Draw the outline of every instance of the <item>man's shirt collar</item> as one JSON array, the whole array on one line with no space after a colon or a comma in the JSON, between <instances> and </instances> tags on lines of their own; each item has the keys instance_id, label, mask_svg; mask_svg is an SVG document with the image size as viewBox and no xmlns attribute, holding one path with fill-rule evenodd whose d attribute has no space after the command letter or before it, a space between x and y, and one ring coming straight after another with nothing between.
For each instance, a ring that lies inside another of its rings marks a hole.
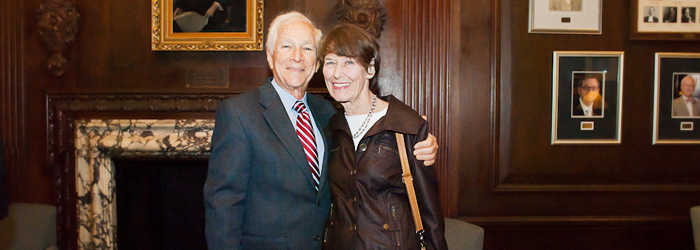
<instances>
[{"instance_id":1,"label":"man's shirt collar","mask_svg":"<svg viewBox=\"0 0 700 250\"><path fill-rule=\"evenodd\" d=\"M287 111L292 110L292 108L297 99L291 94L278 85L278 83L273 79L271 82L274 88L278 94L283 104L283 105ZM306 92L301 100L307 107L309 106L307 102L307 97Z\"/></svg>"}]
</instances>

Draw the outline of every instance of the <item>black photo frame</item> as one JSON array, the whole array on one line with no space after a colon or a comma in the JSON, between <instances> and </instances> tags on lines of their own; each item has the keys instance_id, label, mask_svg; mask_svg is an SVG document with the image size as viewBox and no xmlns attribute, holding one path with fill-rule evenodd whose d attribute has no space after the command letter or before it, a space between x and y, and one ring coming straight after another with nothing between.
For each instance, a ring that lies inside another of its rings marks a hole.
<instances>
[{"instance_id":1,"label":"black photo frame","mask_svg":"<svg viewBox=\"0 0 700 250\"><path fill-rule=\"evenodd\" d=\"M606 52L570 51L555 51L553 58L552 126L552 145L559 144L621 144L621 135L623 74L623 52ZM585 95L592 98L590 113L585 115L576 112L584 102L580 96ZM588 81L594 79L598 82L598 87L594 90L589 89L594 85L589 85ZM588 94L590 90L599 95Z\"/></svg>"},{"instance_id":2,"label":"black photo frame","mask_svg":"<svg viewBox=\"0 0 700 250\"><path fill-rule=\"evenodd\" d=\"M692 109L696 109L700 104L700 53L655 53L655 85L653 139L652 144L700 144L700 126L693 126L696 124L700 125L700 116L697 112L689 111L682 101L681 104L675 102L681 99L681 85L685 78L690 77L696 86L691 97L695 100L689 103ZM677 112L677 109L684 109L687 113L683 113Z\"/></svg>"}]
</instances>

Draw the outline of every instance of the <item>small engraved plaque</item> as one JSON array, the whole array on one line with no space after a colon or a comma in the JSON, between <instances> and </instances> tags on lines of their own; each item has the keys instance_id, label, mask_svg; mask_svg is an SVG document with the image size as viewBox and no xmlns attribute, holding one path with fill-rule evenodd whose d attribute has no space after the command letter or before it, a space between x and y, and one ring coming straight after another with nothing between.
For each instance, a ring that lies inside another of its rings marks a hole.
<instances>
[{"instance_id":1,"label":"small engraved plaque","mask_svg":"<svg viewBox=\"0 0 700 250\"><path fill-rule=\"evenodd\" d=\"M569 17L562 17L561 20L562 23L571 23L571 18Z\"/></svg>"},{"instance_id":2,"label":"small engraved plaque","mask_svg":"<svg viewBox=\"0 0 700 250\"><path fill-rule=\"evenodd\" d=\"M594 130L594 122L590 121L582 121L580 125L580 130Z\"/></svg>"},{"instance_id":3,"label":"small engraved plaque","mask_svg":"<svg viewBox=\"0 0 700 250\"><path fill-rule=\"evenodd\" d=\"M225 68L192 68L187 70L187 83L186 87L191 88L226 88L229 86L228 81L228 70Z\"/></svg>"},{"instance_id":4,"label":"small engraved plaque","mask_svg":"<svg viewBox=\"0 0 700 250\"><path fill-rule=\"evenodd\" d=\"M680 130L683 131L693 131L693 122L681 122L680 125Z\"/></svg>"}]
</instances>

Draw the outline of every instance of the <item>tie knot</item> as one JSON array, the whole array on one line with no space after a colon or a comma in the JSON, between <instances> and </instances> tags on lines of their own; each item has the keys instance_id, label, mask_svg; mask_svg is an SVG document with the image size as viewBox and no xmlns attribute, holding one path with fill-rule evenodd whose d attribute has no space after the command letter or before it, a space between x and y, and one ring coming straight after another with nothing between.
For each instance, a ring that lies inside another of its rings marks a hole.
<instances>
[{"instance_id":1,"label":"tie knot","mask_svg":"<svg viewBox=\"0 0 700 250\"><path fill-rule=\"evenodd\" d=\"M306 112L306 107L304 103L300 101L296 101L294 105L293 104L293 108L296 112L300 113L302 113Z\"/></svg>"},{"instance_id":2,"label":"tie knot","mask_svg":"<svg viewBox=\"0 0 700 250\"><path fill-rule=\"evenodd\" d=\"M694 99L693 98L690 98L686 99L687 104L688 103L690 103L694 104Z\"/></svg>"}]
</instances>

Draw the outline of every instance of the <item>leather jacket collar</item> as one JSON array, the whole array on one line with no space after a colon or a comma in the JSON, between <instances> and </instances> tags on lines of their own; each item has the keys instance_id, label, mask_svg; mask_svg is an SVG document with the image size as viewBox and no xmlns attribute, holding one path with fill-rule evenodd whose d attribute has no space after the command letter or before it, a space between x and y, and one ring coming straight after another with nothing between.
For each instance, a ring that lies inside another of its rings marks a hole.
<instances>
[{"instance_id":1,"label":"leather jacket collar","mask_svg":"<svg viewBox=\"0 0 700 250\"><path fill-rule=\"evenodd\" d=\"M389 103L387 114L382 118L373 126L369 130L364 137L368 137L385 130L389 130L406 134L418 134L424 122L426 122L419 117L409 114L417 112L412 109L401 102L392 95L379 97L379 98ZM349 127L344 114L344 109L342 109L330 118L330 125L333 130L338 130L351 135Z\"/></svg>"}]
</instances>

